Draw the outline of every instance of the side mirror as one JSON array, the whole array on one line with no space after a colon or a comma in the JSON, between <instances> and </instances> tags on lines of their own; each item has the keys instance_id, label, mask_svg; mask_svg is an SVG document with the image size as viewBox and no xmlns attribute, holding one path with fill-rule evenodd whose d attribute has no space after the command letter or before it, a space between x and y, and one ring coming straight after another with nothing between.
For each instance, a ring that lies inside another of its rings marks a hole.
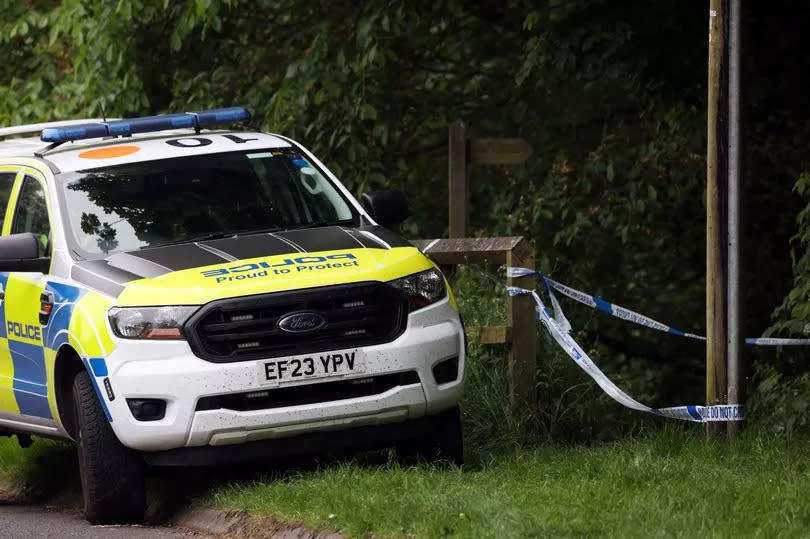
<instances>
[{"instance_id":1,"label":"side mirror","mask_svg":"<svg viewBox=\"0 0 810 539\"><path fill-rule=\"evenodd\" d=\"M366 193L361 197L361 203L365 209L377 223L384 227L389 228L400 223L405 220L408 215L407 203L403 193L398 190L380 190Z\"/></svg>"},{"instance_id":2,"label":"side mirror","mask_svg":"<svg viewBox=\"0 0 810 539\"><path fill-rule=\"evenodd\" d=\"M47 272L50 264L50 257L40 257L42 249L36 235L32 233L20 233L7 236L0 236L0 271L35 272Z\"/></svg>"}]
</instances>

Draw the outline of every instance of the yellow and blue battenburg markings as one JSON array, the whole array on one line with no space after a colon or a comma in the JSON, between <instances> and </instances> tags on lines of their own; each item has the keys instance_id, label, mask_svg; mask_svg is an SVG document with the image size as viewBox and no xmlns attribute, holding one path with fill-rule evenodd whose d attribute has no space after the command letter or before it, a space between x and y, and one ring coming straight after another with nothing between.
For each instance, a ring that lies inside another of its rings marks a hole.
<instances>
[{"instance_id":1,"label":"yellow and blue battenburg markings","mask_svg":"<svg viewBox=\"0 0 810 539\"><path fill-rule=\"evenodd\" d=\"M92 326L93 320L80 324L76 306L84 302L98 302L101 297L83 288L29 274L0 273L0 284L5 292L5 298L0 309L0 410L47 419L55 419L57 415L54 387L47 382L53 379L56 353L61 346L69 344L81 354L89 372L95 375L91 379L107 416L111 420L106 404L95 377L108 375L103 355L111 349L111 343L105 343ZM41 326L39 315L40 299L44 292L52 294L53 306L46 324ZM85 353L102 357L84 357Z\"/></svg>"},{"instance_id":2,"label":"yellow and blue battenburg markings","mask_svg":"<svg viewBox=\"0 0 810 539\"><path fill-rule=\"evenodd\" d=\"M14 387L14 376L15 372L13 360L9 348L9 343L6 332L6 325L4 308L0 308L0 409L11 412L19 413ZM7 287L8 273L0 273L0 285L4 291Z\"/></svg>"},{"instance_id":3,"label":"yellow and blue battenburg markings","mask_svg":"<svg viewBox=\"0 0 810 539\"><path fill-rule=\"evenodd\" d=\"M6 377L3 382L13 390L14 406L11 411L26 415L49 419L54 418L48 402L46 366L41 327L38 318L38 306L42 288L40 284L14 274L0 274L0 283L5 291L6 299L3 303L2 322L0 326L0 338L6 339L7 356L3 358L6 364L3 370L10 378ZM13 302L7 301L12 297L19 299Z\"/></svg>"}]
</instances>

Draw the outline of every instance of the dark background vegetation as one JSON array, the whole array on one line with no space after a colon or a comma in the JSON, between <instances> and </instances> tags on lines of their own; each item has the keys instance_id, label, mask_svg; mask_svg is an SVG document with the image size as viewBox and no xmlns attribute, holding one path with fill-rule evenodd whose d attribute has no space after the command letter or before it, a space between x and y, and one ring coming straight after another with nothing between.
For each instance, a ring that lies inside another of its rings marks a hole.
<instances>
[{"instance_id":1,"label":"dark background vegetation","mask_svg":"<svg viewBox=\"0 0 810 539\"><path fill-rule=\"evenodd\" d=\"M413 214L402 230L409 238L446 235L446 141L448 124L461 117L481 136L524 136L536 149L525 167L474 166L471 173L473 235L524 235L533 241L542 269L558 279L692 332L704 332L707 1L529 0L525 1L199 0L192 1L1 0L0 125L97 116L102 102L109 116L123 117L236 105L249 106L259 128L289 134L314 150L355 193L381 187L398 187L408 194ZM807 85L810 57L804 48L810 10L800 2L745 2L744 27L745 248L744 297L747 335L810 336L810 261L805 254L810 232L808 212L810 115ZM580 341L609 375L636 397L657 406L700 403L704 400L704 346L640 328L564 303ZM539 363L541 425L520 426L545 439L598 439L657 423L612 404L550 344L544 344ZM810 383L802 350L749 350L752 366L747 380L753 406L752 421L791 435L807 429ZM496 396L502 387L502 350L474 350L473 389L468 395L469 421L483 426L507 424ZM474 272L461 272L459 294L471 320L497 318L502 292Z\"/></svg>"}]
</instances>

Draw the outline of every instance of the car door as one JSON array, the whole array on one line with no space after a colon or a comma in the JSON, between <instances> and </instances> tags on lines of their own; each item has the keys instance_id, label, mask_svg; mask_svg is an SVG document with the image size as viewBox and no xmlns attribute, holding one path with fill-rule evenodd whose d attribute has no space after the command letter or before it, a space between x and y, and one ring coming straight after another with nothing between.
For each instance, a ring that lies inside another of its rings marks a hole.
<instances>
[{"instance_id":1,"label":"car door","mask_svg":"<svg viewBox=\"0 0 810 539\"><path fill-rule=\"evenodd\" d=\"M43 327L40 315L47 275L35 272L11 272L6 274L5 282L0 281L3 286L5 295L3 302L4 330L8 352L0 351L0 365L7 381L10 369L12 373L12 388L15 406L10 409L24 416L32 416L49 420L53 418L48 402L46 365L43 344ZM51 229L45 187L41 180L27 174L22 177L17 193L15 206L10 227L4 226L4 231L13 234L28 232L33 233L39 241L40 256L49 256Z\"/></svg>"},{"instance_id":2,"label":"car door","mask_svg":"<svg viewBox=\"0 0 810 539\"><path fill-rule=\"evenodd\" d=\"M9 273L0 273L0 417L13 415L17 415L19 411L14 393L14 370L6 336L6 327L4 315L4 301L3 297ZM7 210L18 172L12 169L0 170L0 227L5 231L10 229L11 216L13 213L12 209ZM7 216L9 221L8 227L2 226Z\"/></svg>"}]
</instances>

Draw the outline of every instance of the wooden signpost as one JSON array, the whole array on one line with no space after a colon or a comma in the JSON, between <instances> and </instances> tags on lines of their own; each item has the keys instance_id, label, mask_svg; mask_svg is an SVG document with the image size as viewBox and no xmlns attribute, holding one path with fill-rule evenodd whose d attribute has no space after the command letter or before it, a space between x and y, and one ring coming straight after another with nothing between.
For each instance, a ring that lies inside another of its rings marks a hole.
<instances>
[{"instance_id":1,"label":"wooden signpost","mask_svg":"<svg viewBox=\"0 0 810 539\"><path fill-rule=\"evenodd\" d=\"M483 164L506 165L520 165L526 162L533 152L533 148L525 139L519 138L474 138L470 140L470 155L472 162Z\"/></svg>"},{"instance_id":2,"label":"wooden signpost","mask_svg":"<svg viewBox=\"0 0 810 539\"><path fill-rule=\"evenodd\" d=\"M526 140L519 138L470 138L469 127L460 119L449 127L449 239L429 240L415 240L411 242L441 265L474 264L494 264L534 268L534 251L527 241L520 237L482 238L467 238L469 227L469 197L468 163L488 165L518 165L524 163L534 151ZM536 325L533 300L529 295L506 297L508 326L467 328L468 338L483 344L505 344L509 347L507 366L510 402L515 409L529 412L536 407ZM534 276L507 279L507 285L531 289L537 285Z\"/></svg>"},{"instance_id":3,"label":"wooden signpost","mask_svg":"<svg viewBox=\"0 0 810 539\"><path fill-rule=\"evenodd\" d=\"M533 147L523 138L470 138L469 128L463 121L458 120L449 127L449 238L462 238L467 236L469 225L469 184L467 167L470 162L487 165L521 165L532 155Z\"/></svg>"}]
</instances>

